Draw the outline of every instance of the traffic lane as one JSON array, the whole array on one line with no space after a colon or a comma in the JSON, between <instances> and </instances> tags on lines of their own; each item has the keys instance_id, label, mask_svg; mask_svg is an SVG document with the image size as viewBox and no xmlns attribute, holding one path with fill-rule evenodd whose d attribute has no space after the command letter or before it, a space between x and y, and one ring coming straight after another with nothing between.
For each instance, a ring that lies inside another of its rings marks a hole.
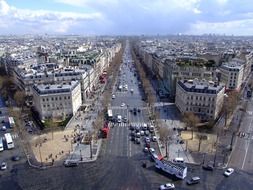
<instances>
[{"instance_id":1,"label":"traffic lane","mask_svg":"<svg viewBox=\"0 0 253 190\"><path fill-rule=\"evenodd\" d=\"M246 151L245 155L243 159L242 169L246 171L253 172L253 147L252 149L253 145L253 141L252 140L248 140L247 142L248 148Z\"/></svg>"},{"instance_id":2,"label":"traffic lane","mask_svg":"<svg viewBox=\"0 0 253 190\"><path fill-rule=\"evenodd\" d=\"M202 170L201 166L197 166L187 165L188 169L187 176L184 180L177 179L173 176L167 174L155 168L154 162L147 162L147 168L143 170L145 175L150 183L150 189L157 189L162 184L170 183L174 183L176 188L181 190L186 189L202 190L205 189L216 189L223 190L230 189L235 190L240 189L247 190L251 189L252 183L253 183L250 175L245 173L239 172L237 171L229 177L225 177L223 174L224 170L214 170L213 172ZM200 182L201 183L189 186L186 183L187 180L195 176L200 176Z\"/></svg>"},{"instance_id":3,"label":"traffic lane","mask_svg":"<svg viewBox=\"0 0 253 190\"><path fill-rule=\"evenodd\" d=\"M0 172L5 175L7 173L12 171L16 164L25 163L26 161L26 155L24 153L22 144L21 140L17 135L15 139L13 139L14 147L13 149L8 149L6 143L4 143L4 151L0 152L0 165L3 161L4 162L7 164L7 169L3 171ZM16 156L14 157L18 156L19 158L19 160L15 161L12 160L12 157Z\"/></svg>"},{"instance_id":4,"label":"traffic lane","mask_svg":"<svg viewBox=\"0 0 253 190\"><path fill-rule=\"evenodd\" d=\"M246 168L245 165L246 158L248 153L249 149L252 149L252 146L247 139L238 137L236 137L236 138L233 150L231 154L231 158L229 164L234 167L242 169ZM252 130L253 120L252 116L248 116L250 115L246 116L245 116L242 122L240 130L241 131L247 133L251 128ZM247 169L251 169L253 168L249 168Z\"/></svg>"}]
</instances>

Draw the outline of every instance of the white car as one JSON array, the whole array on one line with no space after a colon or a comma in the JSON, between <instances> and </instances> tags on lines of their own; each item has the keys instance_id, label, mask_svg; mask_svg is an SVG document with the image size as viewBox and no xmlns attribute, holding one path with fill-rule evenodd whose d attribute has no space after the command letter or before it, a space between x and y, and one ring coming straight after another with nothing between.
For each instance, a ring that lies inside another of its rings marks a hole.
<instances>
[{"instance_id":1,"label":"white car","mask_svg":"<svg viewBox=\"0 0 253 190\"><path fill-rule=\"evenodd\" d=\"M157 137L155 136L153 136L152 139L153 142L156 142L157 141Z\"/></svg>"},{"instance_id":2,"label":"white car","mask_svg":"<svg viewBox=\"0 0 253 190\"><path fill-rule=\"evenodd\" d=\"M175 185L172 183L168 183L164 185L161 185L159 189L162 190L164 190L175 189Z\"/></svg>"},{"instance_id":3,"label":"white car","mask_svg":"<svg viewBox=\"0 0 253 190\"><path fill-rule=\"evenodd\" d=\"M145 146L143 150L146 154L148 152L148 148L146 147Z\"/></svg>"},{"instance_id":4,"label":"white car","mask_svg":"<svg viewBox=\"0 0 253 190\"><path fill-rule=\"evenodd\" d=\"M121 106L122 107L126 106L126 104L124 103L122 103Z\"/></svg>"},{"instance_id":5,"label":"white car","mask_svg":"<svg viewBox=\"0 0 253 190\"><path fill-rule=\"evenodd\" d=\"M113 93L112 98L113 99L115 99L115 95Z\"/></svg>"},{"instance_id":6,"label":"white car","mask_svg":"<svg viewBox=\"0 0 253 190\"><path fill-rule=\"evenodd\" d=\"M149 152L151 153L155 153L155 149L153 148L149 148Z\"/></svg>"},{"instance_id":7,"label":"white car","mask_svg":"<svg viewBox=\"0 0 253 190\"><path fill-rule=\"evenodd\" d=\"M229 176L234 172L234 169L232 168L228 168L224 173L224 175L228 177Z\"/></svg>"},{"instance_id":8,"label":"white car","mask_svg":"<svg viewBox=\"0 0 253 190\"><path fill-rule=\"evenodd\" d=\"M1 170L6 170L7 168L7 163L6 162L2 162L1 166Z\"/></svg>"},{"instance_id":9,"label":"white car","mask_svg":"<svg viewBox=\"0 0 253 190\"><path fill-rule=\"evenodd\" d=\"M6 131L7 127L6 129L6 126L2 126L2 131Z\"/></svg>"}]
</instances>

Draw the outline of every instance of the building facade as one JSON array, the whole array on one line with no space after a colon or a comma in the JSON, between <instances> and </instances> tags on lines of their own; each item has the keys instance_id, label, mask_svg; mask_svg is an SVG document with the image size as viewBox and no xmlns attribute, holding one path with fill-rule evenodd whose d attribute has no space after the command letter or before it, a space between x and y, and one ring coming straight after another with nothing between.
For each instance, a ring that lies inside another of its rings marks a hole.
<instances>
[{"instance_id":1,"label":"building facade","mask_svg":"<svg viewBox=\"0 0 253 190\"><path fill-rule=\"evenodd\" d=\"M220 82L224 84L226 88L226 89L231 90L240 90L241 86L243 82L244 66L242 63L234 61L230 61L230 62L223 63L219 69L221 74Z\"/></svg>"},{"instance_id":2,"label":"building facade","mask_svg":"<svg viewBox=\"0 0 253 190\"><path fill-rule=\"evenodd\" d=\"M225 90L224 86L214 84L211 80L210 82L198 80L181 80L177 82L176 95L176 99L175 103L178 108L183 115L186 112L192 112L196 115L203 121L216 120L219 115L223 105L224 99L224 94Z\"/></svg>"},{"instance_id":3,"label":"building facade","mask_svg":"<svg viewBox=\"0 0 253 190\"><path fill-rule=\"evenodd\" d=\"M51 85L47 84L46 85L42 84L33 86L34 102L35 109L39 112L40 119L45 120L43 119L57 118L64 119L65 117L69 117L75 115L75 114L82 104L81 93L81 89L80 82L78 81L70 81L72 82L62 83L57 85L55 84Z\"/></svg>"}]
</instances>

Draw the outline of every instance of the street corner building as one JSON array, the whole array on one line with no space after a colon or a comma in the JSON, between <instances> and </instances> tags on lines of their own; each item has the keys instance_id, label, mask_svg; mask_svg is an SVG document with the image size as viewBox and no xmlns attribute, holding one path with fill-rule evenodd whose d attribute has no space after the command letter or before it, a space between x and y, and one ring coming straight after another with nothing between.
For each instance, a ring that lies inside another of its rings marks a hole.
<instances>
[{"instance_id":1,"label":"street corner building","mask_svg":"<svg viewBox=\"0 0 253 190\"><path fill-rule=\"evenodd\" d=\"M182 114L186 112L192 112L195 114L203 121L215 120L219 115L221 111L224 100L224 96L225 88L223 85L218 85L211 81L199 80L200 79L195 79L193 80L182 80L178 81L176 91L176 102L175 100L176 105Z\"/></svg>"},{"instance_id":2,"label":"street corner building","mask_svg":"<svg viewBox=\"0 0 253 190\"><path fill-rule=\"evenodd\" d=\"M80 107L82 103L81 92L80 82L78 81L73 81L69 82L65 82L57 84L47 84L33 85L34 103L35 108L38 112L41 120L52 118L61 118L68 117L74 115Z\"/></svg>"}]
</instances>

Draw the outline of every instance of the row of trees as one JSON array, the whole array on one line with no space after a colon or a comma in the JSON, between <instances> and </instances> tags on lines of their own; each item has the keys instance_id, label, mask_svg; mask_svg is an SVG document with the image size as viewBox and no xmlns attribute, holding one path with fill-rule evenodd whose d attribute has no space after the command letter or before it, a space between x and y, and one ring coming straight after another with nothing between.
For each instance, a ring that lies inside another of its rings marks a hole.
<instances>
[{"instance_id":1,"label":"row of trees","mask_svg":"<svg viewBox=\"0 0 253 190\"><path fill-rule=\"evenodd\" d=\"M147 72L145 72L145 70L144 65L140 62L135 53L132 47L132 56L137 69L139 74L142 85L144 92L146 98L149 105L150 107L151 105L151 110L154 120L155 115L154 110L154 105L156 101L156 95L150 80L148 76Z\"/></svg>"},{"instance_id":2,"label":"row of trees","mask_svg":"<svg viewBox=\"0 0 253 190\"><path fill-rule=\"evenodd\" d=\"M99 112L96 119L93 123L94 133L95 138L97 138L99 130L102 128L105 122L105 114L111 99L112 89L114 83L115 83L117 75L119 70L120 64L122 61L122 57L125 47L125 45L122 41L122 47L120 51L116 54L107 70L107 74L108 80L106 85L108 85L106 89L103 93L102 104L103 110Z\"/></svg>"}]
</instances>

